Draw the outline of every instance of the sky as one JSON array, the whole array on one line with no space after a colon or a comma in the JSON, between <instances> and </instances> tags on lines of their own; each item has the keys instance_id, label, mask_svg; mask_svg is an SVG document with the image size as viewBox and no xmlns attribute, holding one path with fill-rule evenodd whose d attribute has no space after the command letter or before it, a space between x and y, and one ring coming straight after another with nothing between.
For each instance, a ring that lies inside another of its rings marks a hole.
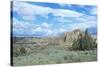
<instances>
[{"instance_id":1,"label":"sky","mask_svg":"<svg viewBox=\"0 0 100 67\"><path fill-rule=\"evenodd\" d=\"M95 33L97 29L97 7L94 5L78 5L72 4L58 3L54 3L38 2L27 2L19 1L21 2L15 1L13 1L13 7L12 5L13 9L11 11L11 17L12 21L11 23L13 27L12 29L13 35L14 36L26 36L39 37L52 36L56 36L62 33L72 31L76 29L79 29L84 30L88 28L93 33Z\"/></svg>"}]
</instances>

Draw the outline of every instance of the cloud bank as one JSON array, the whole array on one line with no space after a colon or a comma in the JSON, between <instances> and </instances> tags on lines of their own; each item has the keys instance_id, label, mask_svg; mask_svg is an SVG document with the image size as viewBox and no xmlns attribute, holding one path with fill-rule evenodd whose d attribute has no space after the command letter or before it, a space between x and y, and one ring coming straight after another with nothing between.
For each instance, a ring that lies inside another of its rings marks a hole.
<instances>
[{"instance_id":1,"label":"cloud bank","mask_svg":"<svg viewBox=\"0 0 100 67\"><path fill-rule=\"evenodd\" d=\"M30 4L26 2L13 2L13 11L12 9L13 15L13 33L15 36L18 35L20 36L21 35L39 36L55 36L60 33L67 32L65 31L70 31L78 28L84 30L87 28L92 28L97 26L97 8L95 7L93 7L89 9L89 6L88 9L84 6L77 6L81 8L80 9L80 10L72 10L73 9L75 9L79 9L79 8L72 8L72 4L67 6L68 7L72 9L61 9L62 8L55 9L48 6L42 6L33 4L35 3L31 4ZM62 7L66 7L66 6L67 4L57 4L60 5ZM83 8L88 10L85 11L83 12L79 11L82 10ZM51 5L54 6L56 5Z\"/></svg>"}]
</instances>

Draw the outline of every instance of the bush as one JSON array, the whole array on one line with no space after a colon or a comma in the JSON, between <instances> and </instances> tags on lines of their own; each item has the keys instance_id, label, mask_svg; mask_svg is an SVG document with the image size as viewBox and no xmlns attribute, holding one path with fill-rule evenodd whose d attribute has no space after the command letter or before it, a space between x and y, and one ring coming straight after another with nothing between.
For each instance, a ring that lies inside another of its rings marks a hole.
<instances>
[{"instance_id":1,"label":"bush","mask_svg":"<svg viewBox=\"0 0 100 67\"><path fill-rule=\"evenodd\" d=\"M27 53L26 52L25 48L23 47L20 48L20 53L23 54Z\"/></svg>"},{"instance_id":2,"label":"bush","mask_svg":"<svg viewBox=\"0 0 100 67\"><path fill-rule=\"evenodd\" d=\"M18 56L26 54L26 51L24 47L22 47L14 49L13 56Z\"/></svg>"},{"instance_id":3,"label":"bush","mask_svg":"<svg viewBox=\"0 0 100 67\"><path fill-rule=\"evenodd\" d=\"M13 56L17 57L18 56L20 55L20 50L21 49L17 48L13 50Z\"/></svg>"}]
</instances>

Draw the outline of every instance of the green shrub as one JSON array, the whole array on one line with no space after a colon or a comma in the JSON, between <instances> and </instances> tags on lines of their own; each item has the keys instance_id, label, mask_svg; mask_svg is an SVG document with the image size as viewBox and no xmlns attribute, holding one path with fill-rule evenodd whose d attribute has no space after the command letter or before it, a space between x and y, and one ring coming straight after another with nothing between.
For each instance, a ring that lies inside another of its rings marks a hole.
<instances>
[{"instance_id":1,"label":"green shrub","mask_svg":"<svg viewBox=\"0 0 100 67\"><path fill-rule=\"evenodd\" d=\"M13 56L19 56L23 55L27 53L24 47L22 47L14 49L13 54Z\"/></svg>"},{"instance_id":2,"label":"green shrub","mask_svg":"<svg viewBox=\"0 0 100 67\"><path fill-rule=\"evenodd\" d=\"M68 57L66 56L64 56L64 60L68 60Z\"/></svg>"},{"instance_id":3,"label":"green shrub","mask_svg":"<svg viewBox=\"0 0 100 67\"><path fill-rule=\"evenodd\" d=\"M21 49L17 48L13 50L13 56L16 57L20 55L21 53L20 54L20 50Z\"/></svg>"},{"instance_id":4,"label":"green shrub","mask_svg":"<svg viewBox=\"0 0 100 67\"><path fill-rule=\"evenodd\" d=\"M25 48L23 47L20 48L20 53L23 54L27 53L26 52Z\"/></svg>"}]
</instances>

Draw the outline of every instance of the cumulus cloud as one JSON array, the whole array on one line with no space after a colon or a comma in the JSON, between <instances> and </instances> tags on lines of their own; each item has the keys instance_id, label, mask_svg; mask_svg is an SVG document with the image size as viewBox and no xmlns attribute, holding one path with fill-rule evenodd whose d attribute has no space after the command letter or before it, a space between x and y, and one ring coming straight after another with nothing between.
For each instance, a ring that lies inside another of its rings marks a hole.
<instances>
[{"instance_id":1,"label":"cumulus cloud","mask_svg":"<svg viewBox=\"0 0 100 67\"><path fill-rule=\"evenodd\" d=\"M26 29L33 28L37 28L35 27L39 26L32 23L25 21L21 21L14 17L13 16L13 21L12 25L13 23L13 28L17 28L17 29L21 28Z\"/></svg>"},{"instance_id":2,"label":"cumulus cloud","mask_svg":"<svg viewBox=\"0 0 100 67\"><path fill-rule=\"evenodd\" d=\"M96 9L98 8L93 7L95 8L92 8L90 12L92 15L96 15L98 10Z\"/></svg>"},{"instance_id":3,"label":"cumulus cloud","mask_svg":"<svg viewBox=\"0 0 100 67\"><path fill-rule=\"evenodd\" d=\"M69 25L70 30L78 29L85 30L87 28L96 27L97 25L97 21L95 20L90 21L92 20L88 20L88 17L87 20L82 21L74 24L74 23Z\"/></svg>"},{"instance_id":4,"label":"cumulus cloud","mask_svg":"<svg viewBox=\"0 0 100 67\"><path fill-rule=\"evenodd\" d=\"M66 17L78 17L84 14L80 13L78 13L78 12L66 9L53 9L49 7L44 7L30 4L23 2L14 2L14 11L15 11L19 12L17 13L24 16L28 16L26 15L30 16L39 15L44 16L44 17L50 13L51 13L55 16Z\"/></svg>"},{"instance_id":5,"label":"cumulus cloud","mask_svg":"<svg viewBox=\"0 0 100 67\"><path fill-rule=\"evenodd\" d=\"M58 3L59 6L63 7L68 6L67 4L63 3Z\"/></svg>"},{"instance_id":6,"label":"cumulus cloud","mask_svg":"<svg viewBox=\"0 0 100 67\"><path fill-rule=\"evenodd\" d=\"M39 26L35 24L29 22L21 21L13 17L13 21L12 26L13 24L13 29L12 30L14 34L23 34L23 35L25 34L29 35L33 34L32 31L32 29L35 29Z\"/></svg>"},{"instance_id":7,"label":"cumulus cloud","mask_svg":"<svg viewBox=\"0 0 100 67\"><path fill-rule=\"evenodd\" d=\"M44 15L43 16L49 13L50 13L51 10L52 9L48 7L46 8L34 5L23 2L14 2L14 3L13 7L14 6L13 10L16 11L21 15L42 15L40 16Z\"/></svg>"},{"instance_id":8,"label":"cumulus cloud","mask_svg":"<svg viewBox=\"0 0 100 67\"><path fill-rule=\"evenodd\" d=\"M58 30L61 32L62 33L66 31L66 30L62 28Z\"/></svg>"},{"instance_id":9,"label":"cumulus cloud","mask_svg":"<svg viewBox=\"0 0 100 67\"><path fill-rule=\"evenodd\" d=\"M21 21L15 18L13 18L13 22L14 32L18 33L18 32L22 34L22 33L25 34L23 33L32 34L42 33L47 36L48 36L52 35L50 36L57 35L59 33L61 33L75 29L80 28L80 29L84 29L92 27L96 27L97 23L97 19L96 16L87 15L83 13L67 9L55 9L48 7L39 6L31 4L24 2L14 2L13 9L13 11L17 12L19 15L19 16L23 17L20 19L24 19L24 21ZM48 20L48 22L42 22L41 20L40 24L34 24L38 22L35 21L34 23L34 20L38 20L37 21L40 19L36 19L37 14L38 15L41 16L50 20L53 20L51 25ZM50 19L48 16L48 14L52 14L57 20L58 21L54 22L53 19ZM97 14L96 9L97 8L94 8L90 10L90 13L94 15ZM63 22L61 25L57 25L60 24L56 22ZM65 6L65 4L63 5L62 3L61 6ZM83 8L84 8L84 6L80 6ZM32 21L32 23L30 22L27 21ZM55 24L53 24L53 23L57 23ZM70 23L65 23L68 22ZM64 24L64 28L63 26ZM59 26L59 30L58 28ZM71 5L70 6L71 8Z\"/></svg>"},{"instance_id":10,"label":"cumulus cloud","mask_svg":"<svg viewBox=\"0 0 100 67\"><path fill-rule=\"evenodd\" d=\"M52 25L45 22L41 24L42 28L45 28L46 29L50 27Z\"/></svg>"},{"instance_id":11,"label":"cumulus cloud","mask_svg":"<svg viewBox=\"0 0 100 67\"><path fill-rule=\"evenodd\" d=\"M56 19L58 22L62 22L63 23L68 22L69 23L73 21L74 20L67 19L69 18L60 17L56 17Z\"/></svg>"},{"instance_id":12,"label":"cumulus cloud","mask_svg":"<svg viewBox=\"0 0 100 67\"><path fill-rule=\"evenodd\" d=\"M59 3L57 4L61 7L67 7L65 6L70 7L73 6L71 4Z\"/></svg>"},{"instance_id":13,"label":"cumulus cloud","mask_svg":"<svg viewBox=\"0 0 100 67\"><path fill-rule=\"evenodd\" d=\"M67 17L81 17L79 16L84 15L82 14L74 11L62 9L54 9L56 10L52 10L54 11L52 12L54 16Z\"/></svg>"}]
</instances>

